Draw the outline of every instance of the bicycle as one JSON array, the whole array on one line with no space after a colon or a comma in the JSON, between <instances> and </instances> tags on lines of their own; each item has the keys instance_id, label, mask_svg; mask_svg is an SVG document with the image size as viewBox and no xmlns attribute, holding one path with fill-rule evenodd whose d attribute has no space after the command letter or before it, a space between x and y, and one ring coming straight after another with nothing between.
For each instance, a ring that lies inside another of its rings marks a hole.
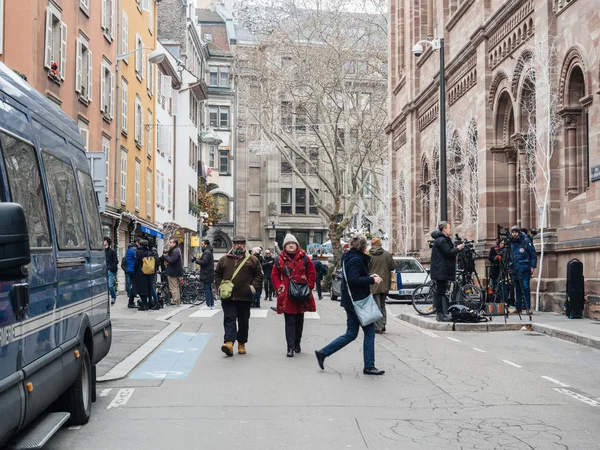
<instances>
[{"instance_id":1,"label":"bicycle","mask_svg":"<svg viewBox=\"0 0 600 450\"><path fill-rule=\"evenodd\" d=\"M449 301L449 305L454 304L464 305L466 307L475 311L481 311L483 308L483 292L481 288L471 283L463 283L468 279L468 275L464 271L459 269L456 274L456 280L448 284L448 288L445 294ZM412 296L412 305L418 314L427 316L437 312L434 301L436 293L436 285L433 280L429 280L430 276L428 272L426 282L414 289Z\"/></svg>"}]
</instances>

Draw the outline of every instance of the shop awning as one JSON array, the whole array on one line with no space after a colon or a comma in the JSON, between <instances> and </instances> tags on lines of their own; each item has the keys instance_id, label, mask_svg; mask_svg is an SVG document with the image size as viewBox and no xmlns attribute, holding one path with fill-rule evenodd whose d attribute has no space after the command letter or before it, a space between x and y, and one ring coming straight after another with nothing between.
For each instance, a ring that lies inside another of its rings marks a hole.
<instances>
[{"instance_id":1,"label":"shop awning","mask_svg":"<svg viewBox=\"0 0 600 450\"><path fill-rule=\"evenodd\" d=\"M158 237L160 239L164 239L164 234L158 231L148 227L141 225L141 231L147 234Z\"/></svg>"}]
</instances>

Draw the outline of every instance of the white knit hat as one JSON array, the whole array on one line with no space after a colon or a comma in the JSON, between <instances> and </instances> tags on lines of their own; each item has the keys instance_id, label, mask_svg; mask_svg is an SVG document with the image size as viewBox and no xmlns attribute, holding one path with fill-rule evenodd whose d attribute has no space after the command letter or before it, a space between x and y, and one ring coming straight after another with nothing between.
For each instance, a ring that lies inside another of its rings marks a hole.
<instances>
[{"instance_id":1,"label":"white knit hat","mask_svg":"<svg viewBox=\"0 0 600 450\"><path fill-rule=\"evenodd\" d=\"M283 247L284 247L289 243L294 243L299 247L300 247L299 243L294 235L290 234L287 234L283 242Z\"/></svg>"}]
</instances>

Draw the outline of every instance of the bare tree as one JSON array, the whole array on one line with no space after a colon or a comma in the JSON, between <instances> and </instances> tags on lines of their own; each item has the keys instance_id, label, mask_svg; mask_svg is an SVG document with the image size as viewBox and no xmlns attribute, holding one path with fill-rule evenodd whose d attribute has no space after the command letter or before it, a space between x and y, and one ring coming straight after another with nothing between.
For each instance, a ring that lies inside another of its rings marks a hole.
<instances>
[{"instance_id":1,"label":"bare tree","mask_svg":"<svg viewBox=\"0 0 600 450\"><path fill-rule=\"evenodd\" d=\"M412 199L411 190L411 172L410 168L405 168L401 170L397 179L397 191L399 206L399 217L397 218L398 222L396 226L398 231L397 245L403 255L407 257L414 234L412 223L411 204Z\"/></svg>"},{"instance_id":2,"label":"bare tree","mask_svg":"<svg viewBox=\"0 0 600 450\"><path fill-rule=\"evenodd\" d=\"M241 82L249 86L246 96L252 99L248 122L255 122L282 161L282 171L293 173L307 188L319 213L326 218L334 252L338 258L341 254L340 240L363 199L367 215L373 215L376 209L370 205L384 200L381 190L381 179L387 155L387 143L384 130L387 119L387 57L385 16L356 12L356 2L352 0L330 0L326 9L311 0L298 0L290 4L277 5L281 20L271 22L265 29L273 28L260 42L253 54L238 60L236 72L245 74Z\"/></svg>"},{"instance_id":3,"label":"bare tree","mask_svg":"<svg viewBox=\"0 0 600 450\"><path fill-rule=\"evenodd\" d=\"M561 102L558 89L559 73L560 69L558 63L556 41L547 31L536 31L535 41L530 50L531 57L524 68L523 93L520 104L526 124L521 124L526 131L522 136L522 142L527 158L527 166L524 180L535 200L536 210L538 214L538 222L540 230L540 252L536 292L536 310L539 310L541 280L543 268L545 249L545 237L544 232L547 225L548 209L552 179L551 163L557 143L556 136L562 125L563 121L559 113Z\"/></svg>"}]
</instances>

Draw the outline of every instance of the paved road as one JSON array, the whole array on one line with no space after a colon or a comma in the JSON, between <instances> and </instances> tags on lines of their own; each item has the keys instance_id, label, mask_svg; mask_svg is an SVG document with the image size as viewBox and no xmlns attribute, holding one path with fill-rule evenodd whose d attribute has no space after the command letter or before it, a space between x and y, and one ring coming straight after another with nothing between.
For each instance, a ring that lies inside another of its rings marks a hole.
<instances>
[{"instance_id":1,"label":"paved road","mask_svg":"<svg viewBox=\"0 0 600 450\"><path fill-rule=\"evenodd\" d=\"M343 332L345 319L338 302L318 301L319 317L306 320L302 354L286 359L282 317L265 310L262 317L252 318L248 354L227 359L220 351L222 312L210 317L189 317L197 307L174 316L183 325L126 379L100 385L91 423L79 429L63 429L48 443L47 449L329 449L599 449L600 431L597 425L600 412L600 351L529 332L466 333L430 332L393 319L387 324L388 334L376 337L376 365L388 371L382 378L362 375L362 338L326 361L326 371L319 371L312 351Z\"/></svg>"}]
</instances>

